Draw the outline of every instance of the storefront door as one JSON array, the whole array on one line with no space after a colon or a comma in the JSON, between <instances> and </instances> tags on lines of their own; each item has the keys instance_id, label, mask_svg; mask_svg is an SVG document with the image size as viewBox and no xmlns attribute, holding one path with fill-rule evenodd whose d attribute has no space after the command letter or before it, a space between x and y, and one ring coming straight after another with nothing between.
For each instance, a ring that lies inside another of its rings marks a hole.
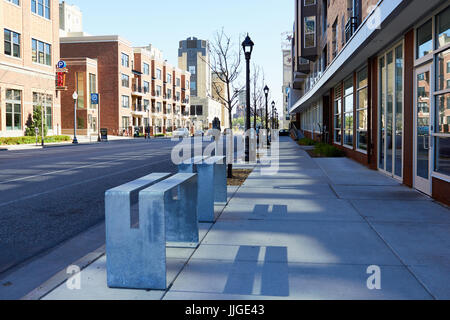
<instances>
[{"instance_id":1,"label":"storefront door","mask_svg":"<svg viewBox=\"0 0 450 320\"><path fill-rule=\"evenodd\" d=\"M432 125L432 111L431 94L433 84L431 80L432 72L431 64L426 65L416 69L415 76L415 105L414 112L415 116L414 145L414 187L425 194L431 195L431 184L432 142L431 134L433 130Z\"/></svg>"}]
</instances>

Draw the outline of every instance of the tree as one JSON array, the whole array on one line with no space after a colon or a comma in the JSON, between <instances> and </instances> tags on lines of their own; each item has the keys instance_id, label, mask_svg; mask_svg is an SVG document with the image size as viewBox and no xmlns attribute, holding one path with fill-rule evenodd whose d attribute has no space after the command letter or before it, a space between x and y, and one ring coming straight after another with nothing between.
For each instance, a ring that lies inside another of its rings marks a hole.
<instances>
[{"instance_id":1,"label":"tree","mask_svg":"<svg viewBox=\"0 0 450 320\"><path fill-rule=\"evenodd\" d=\"M29 115L26 124L27 127L25 133L26 136L35 136L36 134L35 128L38 128L38 135L42 137L42 106L38 105L33 108L33 116ZM44 137L47 136L48 128L44 119Z\"/></svg>"},{"instance_id":2,"label":"tree","mask_svg":"<svg viewBox=\"0 0 450 320\"><path fill-rule=\"evenodd\" d=\"M230 135L232 131L232 112L238 101L239 93L243 88L235 84L241 72L240 66L242 61L241 56L240 42L238 42L236 51L236 45L230 36L226 35L223 29L217 32L210 44L210 61L205 62L210 66L214 80L216 81L212 81L213 96L217 98L225 107L228 111ZM232 178L232 163L228 163L228 177ZM228 152L232 152L230 149Z\"/></svg>"},{"instance_id":3,"label":"tree","mask_svg":"<svg viewBox=\"0 0 450 320\"><path fill-rule=\"evenodd\" d=\"M261 67L255 64L254 64L252 69L253 71L252 79L251 79L253 107L252 108L252 112L254 117L253 121L255 130L257 125L258 109L260 109L262 104L264 94L263 91L263 86L260 86L260 79L262 73L264 79L264 73Z\"/></svg>"}]
</instances>

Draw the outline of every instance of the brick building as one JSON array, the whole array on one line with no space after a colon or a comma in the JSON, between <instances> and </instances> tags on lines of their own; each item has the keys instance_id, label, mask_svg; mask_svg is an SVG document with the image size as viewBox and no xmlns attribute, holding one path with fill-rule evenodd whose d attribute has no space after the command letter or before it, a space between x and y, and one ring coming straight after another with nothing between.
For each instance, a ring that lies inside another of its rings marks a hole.
<instances>
[{"instance_id":1,"label":"brick building","mask_svg":"<svg viewBox=\"0 0 450 320\"><path fill-rule=\"evenodd\" d=\"M189 102L190 90L182 78L189 74L173 67L164 60L160 51L150 45L147 47L133 48L130 42L118 36L70 36L61 38L60 43L62 60L66 60L73 65L74 61L96 61L97 73L91 73L86 70L71 72L70 67L67 82L70 88L78 88L79 98L81 89L82 104L78 98L77 116L84 117L86 121L82 121L85 125L79 129L88 134L99 129L96 125L100 120L100 127L108 129L110 135L132 135L137 128L143 134L148 124L151 129L151 134L164 134L172 131L176 127L190 127L189 114ZM71 98L73 90L64 91L62 105L63 113L70 118L62 123L64 132L73 132L73 124L74 102ZM90 93L95 86L89 80L92 75L97 83L97 91L100 95L100 116L97 120L93 114L86 113L86 109L90 108Z\"/></svg>"},{"instance_id":2,"label":"brick building","mask_svg":"<svg viewBox=\"0 0 450 320\"><path fill-rule=\"evenodd\" d=\"M450 62L450 1L392 0L295 0L296 19L294 25L292 81L290 87L290 111L294 125L312 139L325 141L345 151L346 155L367 166L448 204L450 203Z\"/></svg>"},{"instance_id":3,"label":"brick building","mask_svg":"<svg viewBox=\"0 0 450 320\"><path fill-rule=\"evenodd\" d=\"M49 135L59 134L61 124L60 101L55 85L56 65L59 59L59 13L57 0L34 1L12 0L0 1L0 133L0 137L23 136L25 132L28 120L32 118L34 106L44 106L44 115Z\"/></svg>"}]
</instances>

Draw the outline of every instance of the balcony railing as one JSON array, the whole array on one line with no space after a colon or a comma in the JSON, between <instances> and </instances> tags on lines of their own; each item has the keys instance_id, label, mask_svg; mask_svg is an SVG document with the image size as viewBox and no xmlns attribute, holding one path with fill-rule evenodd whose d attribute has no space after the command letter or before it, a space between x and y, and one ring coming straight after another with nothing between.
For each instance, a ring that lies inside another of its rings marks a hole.
<instances>
[{"instance_id":1,"label":"balcony railing","mask_svg":"<svg viewBox=\"0 0 450 320\"><path fill-rule=\"evenodd\" d=\"M133 105L134 111L139 112L143 112L144 110L143 105L138 103L139 104L135 104Z\"/></svg>"},{"instance_id":2,"label":"balcony railing","mask_svg":"<svg viewBox=\"0 0 450 320\"><path fill-rule=\"evenodd\" d=\"M142 92L142 87L135 84L133 86L133 92L143 93Z\"/></svg>"},{"instance_id":3,"label":"balcony railing","mask_svg":"<svg viewBox=\"0 0 450 320\"><path fill-rule=\"evenodd\" d=\"M356 31L358 26L358 17L350 17L347 22L345 28L345 41L348 42L349 40Z\"/></svg>"}]
</instances>

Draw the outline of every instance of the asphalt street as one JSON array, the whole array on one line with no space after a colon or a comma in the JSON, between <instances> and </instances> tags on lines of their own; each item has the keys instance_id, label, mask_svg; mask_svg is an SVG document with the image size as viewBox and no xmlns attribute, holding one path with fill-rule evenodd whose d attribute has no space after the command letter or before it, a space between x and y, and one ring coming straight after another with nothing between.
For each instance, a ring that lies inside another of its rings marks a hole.
<instances>
[{"instance_id":1,"label":"asphalt street","mask_svg":"<svg viewBox=\"0 0 450 320\"><path fill-rule=\"evenodd\" d=\"M0 274L11 268L52 248L100 223L104 220L104 194L106 190L128 182L154 172L176 172L176 167L171 160L172 149L177 143L167 139L115 141L103 144L56 147L36 150L0 152ZM98 247L86 247L86 254Z\"/></svg>"}]
</instances>

